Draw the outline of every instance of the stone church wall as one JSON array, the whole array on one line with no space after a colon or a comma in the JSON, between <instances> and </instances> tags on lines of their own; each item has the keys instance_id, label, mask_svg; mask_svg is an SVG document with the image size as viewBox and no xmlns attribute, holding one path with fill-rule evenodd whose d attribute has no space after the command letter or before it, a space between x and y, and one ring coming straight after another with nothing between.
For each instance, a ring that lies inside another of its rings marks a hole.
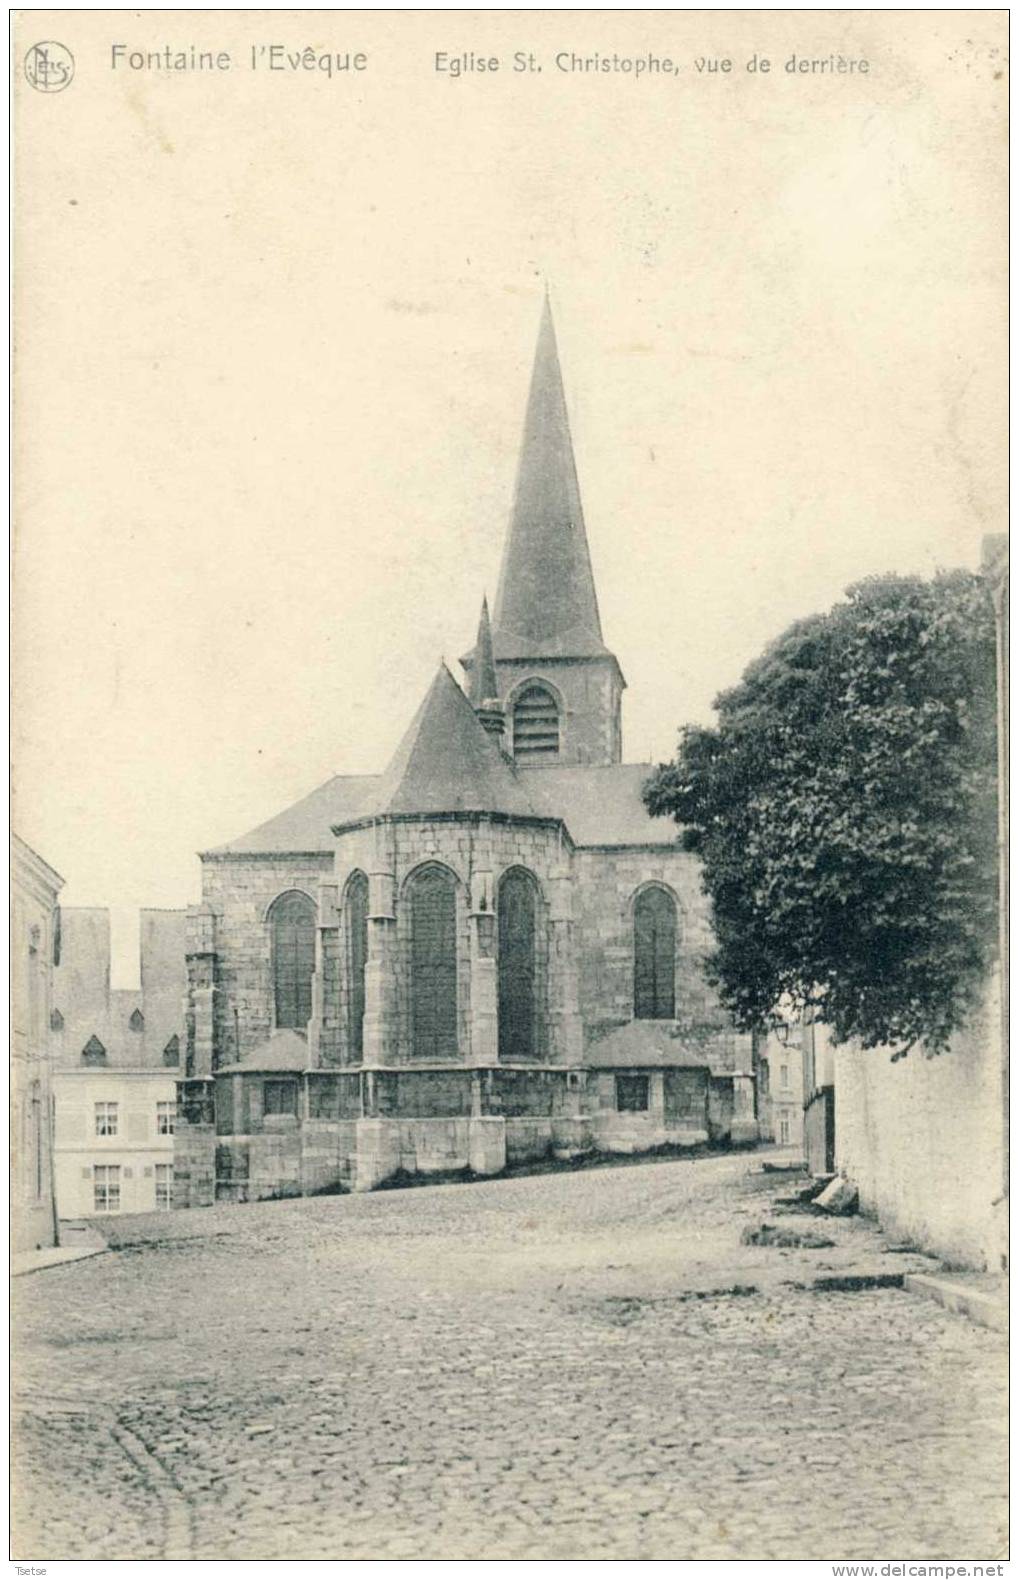
<instances>
[{"instance_id":1,"label":"stone church wall","mask_svg":"<svg viewBox=\"0 0 1019 1580\"><path fill-rule=\"evenodd\" d=\"M294 856L207 858L203 862L203 898L216 913L217 991L215 998L215 1045L219 1063L231 1063L263 1042L275 1025L271 972L271 940L266 914L274 899L289 889L301 890L317 903L319 881L331 874L331 856Z\"/></svg>"},{"instance_id":2,"label":"stone church wall","mask_svg":"<svg viewBox=\"0 0 1019 1580\"><path fill-rule=\"evenodd\" d=\"M575 910L580 976L580 1006L587 1047L608 1033L633 1021L633 902L640 889L653 881L667 886L678 902L676 994L676 1022L679 1048L703 1057L715 1073L751 1068L750 1037L736 1033L703 972L701 963L712 942L707 903L700 887L699 866L695 857L676 848L643 847L608 851L584 848L575 856Z\"/></svg>"}]
</instances>

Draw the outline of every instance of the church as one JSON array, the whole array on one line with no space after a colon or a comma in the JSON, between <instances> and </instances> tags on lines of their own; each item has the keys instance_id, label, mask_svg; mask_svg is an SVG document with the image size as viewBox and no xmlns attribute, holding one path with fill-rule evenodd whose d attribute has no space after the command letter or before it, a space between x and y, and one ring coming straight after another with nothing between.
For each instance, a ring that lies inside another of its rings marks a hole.
<instances>
[{"instance_id":1,"label":"church","mask_svg":"<svg viewBox=\"0 0 1019 1580\"><path fill-rule=\"evenodd\" d=\"M462 660L464 684L441 666L389 763L378 776L337 776L263 825L202 855L202 901L187 917L186 1055L179 1085L173 1204L180 1207L375 1187L419 1176L468 1178L587 1154L754 1142L757 1130L751 1038L734 1030L701 970L711 928L696 858L680 849L671 823L649 817L640 795L649 767L622 761L622 671L602 632L551 310L545 301L529 393L515 491L494 610L483 603L475 644Z\"/></svg>"}]
</instances>

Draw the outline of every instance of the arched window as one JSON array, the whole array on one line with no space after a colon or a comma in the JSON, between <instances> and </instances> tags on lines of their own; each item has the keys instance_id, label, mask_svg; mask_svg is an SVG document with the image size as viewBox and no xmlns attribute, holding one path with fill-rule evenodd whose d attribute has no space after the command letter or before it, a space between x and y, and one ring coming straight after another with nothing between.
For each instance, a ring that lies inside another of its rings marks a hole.
<instances>
[{"instance_id":1,"label":"arched window","mask_svg":"<svg viewBox=\"0 0 1019 1580\"><path fill-rule=\"evenodd\" d=\"M132 1013L129 1019L129 1027L132 1032L143 1032L145 1025L144 1016L140 1010L136 1008Z\"/></svg>"},{"instance_id":2,"label":"arched window","mask_svg":"<svg viewBox=\"0 0 1019 1580\"><path fill-rule=\"evenodd\" d=\"M440 867L427 867L412 880L410 895L411 945L411 1023L412 1049L415 1057L426 1059L448 1058L457 1054L456 909L455 880L449 871Z\"/></svg>"},{"instance_id":3,"label":"arched window","mask_svg":"<svg viewBox=\"0 0 1019 1580\"><path fill-rule=\"evenodd\" d=\"M518 696L513 708L513 751L516 758L526 761L559 756L560 726L558 705L552 693L543 685L533 684L526 687Z\"/></svg>"},{"instance_id":4,"label":"arched window","mask_svg":"<svg viewBox=\"0 0 1019 1580\"><path fill-rule=\"evenodd\" d=\"M305 1029L311 1015L311 987L315 966L315 944L316 914L313 902L305 895L293 891L279 897L273 904L269 912L272 946L271 951L275 1009L275 1024L279 1028Z\"/></svg>"},{"instance_id":5,"label":"arched window","mask_svg":"<svg viewBox=\"0 0 1019 1580\"><path fill-rule=\"evenodd\" d=\"M499 1055L501 1060L532 1059L538 1056L537 930L538 895L536 885L530 874L521 869L512 869L502 878L498 893L498 1033Z\"/></svg>"},{"instance_id":6,"label":"arched window","mask_svg":"<svg viewBox=\"0 0 1019 1580\"><path fill-rule=\"evenodd\" d=\"M350 1058L360 1060L363 1054L363 1027L365 1008L365 976L367 957L368 880L364 873L357 872L351 878L347 888L346 910L347 914L348 1029Z\"/></svg>"},{"instance_id":7,"label":"arched window","mask_svg":"<svg viewBox=\"0 0 1019 1580\"><path fill-rule=\"evenodd\" d=\"M650 887L639 894L634 906L634 1014L636 1019L673 1019L675 1014L676 903L667 891L658 887Z\"/></svg>"}]
</instances>

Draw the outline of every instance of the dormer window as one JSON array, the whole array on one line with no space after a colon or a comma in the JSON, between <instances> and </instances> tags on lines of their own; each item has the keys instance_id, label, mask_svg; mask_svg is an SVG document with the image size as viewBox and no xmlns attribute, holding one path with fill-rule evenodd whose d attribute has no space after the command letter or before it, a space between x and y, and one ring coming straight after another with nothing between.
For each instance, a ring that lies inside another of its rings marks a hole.
<instances>
[{"instance_id":1,"label":"dormer window","mask_svg":"<svg viewBox=\"0 0 1019 1580\"><path fill-rule=\"evenodd\" d=\"M518 695L513 710L513 752L516 759L525 763L558 757L560 748L560 729L559 708L556 700L549 689L539 684L531 684Z\"/></svg>"}]
</instances>

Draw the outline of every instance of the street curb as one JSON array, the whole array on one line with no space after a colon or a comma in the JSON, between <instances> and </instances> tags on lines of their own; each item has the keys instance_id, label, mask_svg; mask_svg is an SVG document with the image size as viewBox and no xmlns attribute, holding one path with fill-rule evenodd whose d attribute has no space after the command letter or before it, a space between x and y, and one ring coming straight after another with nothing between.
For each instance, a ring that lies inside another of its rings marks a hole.
<instances>
[{"instance_id":1,"label":"street curb","mask_svg":"<svg viewBox=\"0 0 1019 1580\"><path fill-rule=\"evenodd\" d=\"M962 1284L924 1274L904 1274L904 1286L907 1291L934 1300L946 1309L965 1316L979 1325L1004 1334L1008 1333L1008 1308L1006 1302L982 1291Z\"/></svg>"},{"instance_id":2,"label":"street curb","mask_svg":"<svg viewBox=\"0 0 1019 1580\"><path fill-rule=\"evenodd\" d=\"M17 1277L46 1270L54 1267L66 1265L102 1254L110 1249L105 1239L102 1243L75 1247L52 1247L37 1251L20 1253L11 1257L11 1278Z\"/></svg>"}]
</instances>

